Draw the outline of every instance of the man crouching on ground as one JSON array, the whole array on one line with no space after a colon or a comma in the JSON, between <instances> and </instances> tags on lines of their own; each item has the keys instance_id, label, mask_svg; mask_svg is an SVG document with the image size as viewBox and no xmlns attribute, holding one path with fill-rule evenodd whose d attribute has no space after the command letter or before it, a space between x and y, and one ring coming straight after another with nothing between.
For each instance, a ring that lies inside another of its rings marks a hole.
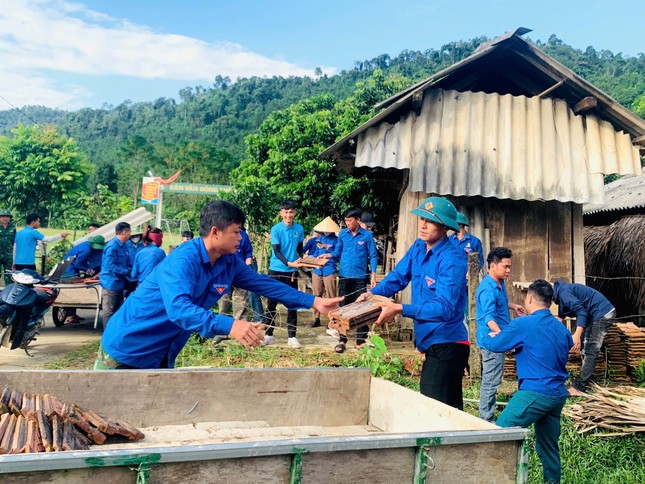
<instances>
[{"instance_id":1,"label":"man crouching on ground","mask_svg":"<svg viewBox=\"0 0 645 484\"><path fill-rule=\"evenodd\" d=\"M530 315L514 319L499 332L493 332L483 337L481 345L494 352L503 352L513 349L518 349L516 356L518 380L518 389L497 421L497 425L504 427L520 426L526 428L534 423L536 450L543 466L544 482L560 482L561 474L561 467L558 443L560 432L560 416L568 395L565 384L568 374L565 367L573 340L571 334L561 322L554 317L549 309L553 299L553 288L546 280L536 280L530 285L523 306Z\"/></svg>"},{"instance_id":2,"label":"man crouching on ground","mask_svg":"<svg viewBox=\"0 0 645 484\"><path fill-rule=\"evenodd\" d=\"M235 205L225 201L214 201L205 206L200 216L200 237L183 243L158 265L112 317L104 332L95 369L145 369L174 367L176 357L194 332L208 338L218 335L229 335L249 349L260 345L264 337L261 325L214 313L211 309L219 299L233 287L240 287L280 301L289 309L312 307L324 314L337 308L342 298L319 298L303 293L248 268L235 253L241 239L240 231L245 222L245 214Z\"/></svg>"}]
</instances>

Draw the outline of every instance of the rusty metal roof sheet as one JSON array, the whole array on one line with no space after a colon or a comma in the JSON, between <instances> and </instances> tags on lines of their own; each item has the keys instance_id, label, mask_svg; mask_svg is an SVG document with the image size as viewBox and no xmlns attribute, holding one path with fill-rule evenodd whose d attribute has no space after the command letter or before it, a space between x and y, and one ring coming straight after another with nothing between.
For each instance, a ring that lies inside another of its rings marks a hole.
<instances>
[{"instance_id":1,"label":"rusty metal roof sheet","mask_svg":"<svg viewBox=\"0 0 645 484\"><path fill-rule=\"evenodd\" d=\"M605 187L605 202L596 204L586 204L583 208L583 213L586 215L603 212L627 210L638 208L645 208L645 173L635 176L626 176L608 184Z\"/></svg>"},{"instance_id":2,"label":"rusty metal roof sheet","mask_svg":"<svg viewBox=\"0 0 645 484\"><path fill-rule=\"evenodd\" d=\"M604 200L603 174L641 174L639 151L632 144L629 134L615 131L611 124L591 114L576 116L565 101L532 97L453 91L433 90L425 91L420 112L410 111L394 124L381 122L359 134L354 166L410 169L408 190L458 196L476 196L531 200L554 200L579 203L598 203Z\"/></svg>"}]
</instances>

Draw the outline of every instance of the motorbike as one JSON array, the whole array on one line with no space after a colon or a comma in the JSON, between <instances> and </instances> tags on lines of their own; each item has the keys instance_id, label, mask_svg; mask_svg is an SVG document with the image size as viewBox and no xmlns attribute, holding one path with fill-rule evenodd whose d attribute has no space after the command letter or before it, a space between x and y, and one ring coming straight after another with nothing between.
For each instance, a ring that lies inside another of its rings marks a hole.
<instances>
[{"instance_id":1,"label":"motorbike","mask_svg":"<svg viewBox=\"0 0 645 484\"><path fill-rule=\"evenodd\" d=\"M28 348L29 344L36 340L39 330L43 325L43 319L45 314L54 303L59 293L59 289L52 287L41 287L51 281L32 270L24 269L11 274L13 282L3 289L0 293L0 346L8 346L11 350L21 348L31 357Z\"/></svg>"}]
</instances>

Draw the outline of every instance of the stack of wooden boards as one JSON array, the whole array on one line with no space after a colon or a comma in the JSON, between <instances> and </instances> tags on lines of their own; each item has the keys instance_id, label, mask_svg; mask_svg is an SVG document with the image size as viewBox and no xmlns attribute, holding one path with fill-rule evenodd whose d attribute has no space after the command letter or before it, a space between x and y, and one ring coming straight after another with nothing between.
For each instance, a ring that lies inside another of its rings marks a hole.
<instances>
[{"instance_id":1,"label":"stack of wooden boards","mask_svg":"<svg viewBox=\"0 0 645 484\"><path fill-rule=\"evenodd\" d=\"M610 381L628 383L637 381L636 373L641 361L645 360L645 329L637 326L633 323L616 323L611 326L605 338L603 346L599 354L594 372L594 379L601 380L609 378ZM570 353L567 367L568 371L575 374L579 373L582 359L580 354ZM515 359L507 356L504 367L504 377L510 379L517 378Z\"/></svg>"},{"instance_id":2,"label":"stack of wooden boards","mask_svg":"<svg viewBox=\"0 0 645 484\"><path fill-rule=\"evenodd\" d=\"M573 419L576 430L580 434L594 430L603 432L600 436L620 436L640 432L645 432L645 389L626 386L622 386L614 388L603 388L594 384L591 394L585 394L580 401L565 407L564 414Z\"/></svg>"},{"instance_id":3,"label":"stack of wooden boards","mask_svg":"<svg viewBox=\"0 0 645 484\"><path fill-rule=\"evenodd\" d=\"M110 435L131 440L139 440L144 438L144 434L127 422L116 420L101 416L90 410L84 410L72 403L64 403L54 396L47 394L39 394L21 393L6 386L0 394L0 454L13 454L39 452L50 452L74 450L88 450L90 444L104 444Z\"/></svg>"},{"instance_id":4,"label":"stack of wooden boards","mask_svg":"<svg viewBox=\"0 0 645 484\"><path fill-rule=\"evenodd\" d=\"M629 322L627 323L617 323L611 326L605 339L605 345L607 349L607 356L609 363L609 375L612 381L636 382L636 373L641 361L645 360L645 329L640 328L633 323Z\"/></svg>"},{"instance_id":5,"label":"stack of wooden boards","mask_svg":"<svg viewBox=\"0 0 645 484\"><path fill-rule=\"evenodd\" d=\"M306 256L298 259L296 262L300 262L303 266L313 268L320 268L326 265L329 259L323 259L315 257Z\"/></svg>"},{"instance_id":6,"label":"stack of wooden boards","mask_svg":"<svg viewBox=\"0 0 645 484\"><path fill-rule=\"evenodd\" d=\"M329 322L329 328L337 330L340 334L347 335L348 331L367 325L375 323L380 315L382 309L374 303L379 300L386 299L379 296L371 296L368 300L352 303L341 307L337 310L333 311L328 314Z\"/></svg>"}]
</instances>

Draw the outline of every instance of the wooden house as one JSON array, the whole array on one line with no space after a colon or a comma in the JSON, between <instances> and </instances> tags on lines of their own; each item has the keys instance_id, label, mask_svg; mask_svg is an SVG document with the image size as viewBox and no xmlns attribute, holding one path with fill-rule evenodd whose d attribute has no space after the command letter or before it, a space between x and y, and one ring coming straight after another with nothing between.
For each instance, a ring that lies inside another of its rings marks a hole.
<instances>
[{"instance_id":1,"label":"wooden house","mask_svg":"<svg viewBox=\"0 0 645 484\"><path fill-rule=\"evenodd\" d=\"M645 146L645 121L522 38L529 30L521 28L481 45L473 55L380 103L375 116L320 154L334 160L338 169L356 176L374 178L385 193L391 195L390 215L396 221L397 259L401 258L417 237L417 218L409 212L429 195L447 196L470 220L472 233L482 239L485 252L495 246L505 246L514 250L512 282L529 281L540 278L585 282L582 204L604 201L604 174L641 174L639 150Z\"/></svg>"}]
</instances>

